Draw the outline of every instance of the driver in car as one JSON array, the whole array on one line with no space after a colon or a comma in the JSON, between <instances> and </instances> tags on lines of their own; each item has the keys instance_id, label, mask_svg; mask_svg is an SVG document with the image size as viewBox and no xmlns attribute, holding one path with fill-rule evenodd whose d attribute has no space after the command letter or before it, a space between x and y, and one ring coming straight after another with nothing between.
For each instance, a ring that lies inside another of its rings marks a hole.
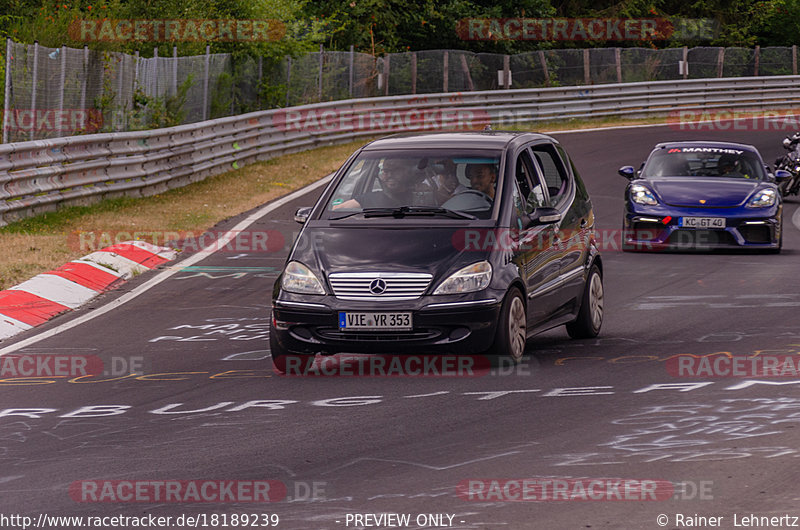
<instances>
[{"instance_id":1,"label":"driver in car","mask_svg":"<svg viewBox=\"0 0 800 530\"><path fill-rule=\"evenodd\" d=\"M415 200L414 188L418 179L414 172L413 166L409 166L409 161L402 159L386 159L383 163L379 175L382 190L366 192L332 207L333 210L349 208L349 209L370 208L391 208L408 205L412 205Z\"/></svg>"},{"instance_id":2,"label":"driver in car","mask_svg":"<svg viewBox=\"0 0 800 530\"><path fill-rule=\"evenodd\" d=\"M739 169L740 164L738 159L735 155L723 154L719 159L717 164L719 176L723 176L737 178L749 178L749 176L740 172Z\"/></svg>"},{"instance_id":3,"label":"driver in car","mask_svg":"<svg viewBox=\"0 0 800 530\"><path fill-rule=\"evenodd\" d=\"M489 198L494 199L495 193L495 185L497 176L495 168L493 164L472 164L467 167L466 174L470 181L471 188L486 194Z\"/></svg>"}]
</instances>

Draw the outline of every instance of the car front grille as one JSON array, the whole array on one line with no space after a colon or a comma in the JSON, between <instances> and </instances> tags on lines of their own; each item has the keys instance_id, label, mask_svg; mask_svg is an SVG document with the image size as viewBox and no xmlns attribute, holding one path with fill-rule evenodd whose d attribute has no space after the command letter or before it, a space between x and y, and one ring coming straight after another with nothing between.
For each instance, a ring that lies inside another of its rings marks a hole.
<instances>
[{"instance_id":1,"label":"car front grille","mask_svg":"<svg viewBox=\"0 0 800 530\"><path fill-rule=\"evenodd\" d=\"M738 229L743 238L750 243L762 243L764 244L772 242L772 237L770 229L767 225L741 225Z\"/></svg>"},{"instance_id":2,"label":"car front grille","mask_svg":"<svg viewBox=\"0 0 800 530\"><path fill-rule=\"evenodd\" d=\"M427 273L364 272L354 273L340 273L329 274L329 281L336 297L343 300L378 301L388 301L411 300L418 298L425 292L432 280L432 275Z\"/></svg>"},{"instance_id":3,"label":"car front grille","mask_svg":"<svg viewBox=\"0 0 800 530\"><path fill-rule=\"evenodd\" d=\"M363 341L372 342L392 342L422 340L430 340L436 338L442 334L439 330L431 329L420 329L412 331L399 332L353 331L341 331L335 328L317 328L315 331L318 336L324 339L330 340L359 342Z\"/></svg>"},{"instance_id":4,"label":"car front grille","mask_svg":"<svg viewBox=\"0 0 800 530\"><path fill-rule=\"evenodd\" d=\"M722 245L737 245L737 242L730 232L722 230L686 229L679 229L672 232L666 243L673 245L698 247Z\"/></svg>"}]
</instances>

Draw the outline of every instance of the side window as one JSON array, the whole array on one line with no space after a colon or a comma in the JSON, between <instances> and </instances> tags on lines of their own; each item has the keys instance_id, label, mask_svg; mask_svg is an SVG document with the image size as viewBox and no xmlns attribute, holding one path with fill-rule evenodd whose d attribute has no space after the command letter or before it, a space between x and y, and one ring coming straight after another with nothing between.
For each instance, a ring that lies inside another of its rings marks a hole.
<instances>
[{"instance_id":1,"label":"side window","mask_svg":"<svg viewBox=\"0 0 800 530\"><path fill-rule=\"evenodd\" d=\"M529 151L526 149L518 155L515 175L518 187L522 195L523 207L528 214L535 208L540 207L545 205L546 201L544 190L531 158Z\"/></svg>"},{"instance_id":2,"label":"side window","mask_svg":"<svg viewBox=\"0 0 800 530\"><path fill-rule=\"evenodd\" d=\"M558 207L566 197L566 193L568 190L568 176L560 157L552 145L548 144L534 145L532 149L537 162L542 171L545 182L548 189L550 200L549 206L554 207Z\"/></svg>"},{"instance_id":3,"label":"side window","mask_svg":"<svg viewBox=\"0 0 800 530\"><path fill-rule=\"evenodd\" d=\"M589 195L584 183L572 160L560 145L557 148L562 160L569 165L571 169L576 188L577 194L583 199L587 199Z\"/></svg>"}]
</instances>

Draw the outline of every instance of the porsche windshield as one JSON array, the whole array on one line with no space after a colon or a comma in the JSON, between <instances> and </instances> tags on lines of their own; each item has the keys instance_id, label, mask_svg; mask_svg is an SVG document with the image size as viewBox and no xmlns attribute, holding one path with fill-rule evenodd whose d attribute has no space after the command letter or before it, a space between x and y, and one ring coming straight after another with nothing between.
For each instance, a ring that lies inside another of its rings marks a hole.
<instances>
[{"instance_id":1,"label":"porsche windshield","mask_svg":"<svg viewBox=\"0 0 800 530\"><path fill-rule=\"evenodd\" d=\"M662 149L652 154L645 166L642 173L642 178L681 177L717 177L751 179L764 179L765 175L763 166L758 157L750 151L741 149L729 148L694 147L675 147Z\"/></svg>"},{"instance_id":2,"label":"porsche windshield","mask_svg":"<svg viewBox=\"0 0 800 530\"><path fill-rule=\"evenodd\" d=\"M432 149L423 151L364 151L354 160L328 200L323 217L332 220L354 217L393 217L397 218L427 216L432 218L489 219L492 214L499 173L500 151L468 151Z\"/></svg>"}]
</instances>

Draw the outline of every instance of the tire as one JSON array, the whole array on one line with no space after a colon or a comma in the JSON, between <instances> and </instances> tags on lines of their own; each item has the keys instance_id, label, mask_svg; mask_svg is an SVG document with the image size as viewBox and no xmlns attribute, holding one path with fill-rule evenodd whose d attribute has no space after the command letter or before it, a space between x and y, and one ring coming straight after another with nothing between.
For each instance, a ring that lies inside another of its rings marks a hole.
<instances>
[{"instance_id":1,"label":"tire","mask_svg":"<svg viewBox=\"0 0 800 530\"><path fill-rule=\"evenodd\" d=\"M494 343L487 353L493 357L508 356L514 364L520 363L524 355L527 337L527 316L523 297L519 289L511 287L502 305Z\"/></svg>"},{"instance_id":2,"label":"tire","mask_svg":"<svg viewBox=\"0 0 800 530\"><path fill-rule=\"evenodd\" d=\"M604 295L601 272L598 266L594 263L589 272L582 297L580 309L576 320L565 325L570 338L577 339L593 338L597 336L601 328L604 314Z\"/></svg>"},{"instance_id":3,"label":"tire","mask_svg":"<svg viewBox=\"0 0 800 530\"><path fill-rule=\"evenodd\" d=\"M273 368L276 373L283 375L287 374L287 366L290 370L289 375L301 375L306 374L313 363L315 356L312 354L300 354L289 351L282 346L279 341L273 325L270 323L270 335L269 339L270 347L270 351L273 363Z\"/></svg>"}]
</instances>

